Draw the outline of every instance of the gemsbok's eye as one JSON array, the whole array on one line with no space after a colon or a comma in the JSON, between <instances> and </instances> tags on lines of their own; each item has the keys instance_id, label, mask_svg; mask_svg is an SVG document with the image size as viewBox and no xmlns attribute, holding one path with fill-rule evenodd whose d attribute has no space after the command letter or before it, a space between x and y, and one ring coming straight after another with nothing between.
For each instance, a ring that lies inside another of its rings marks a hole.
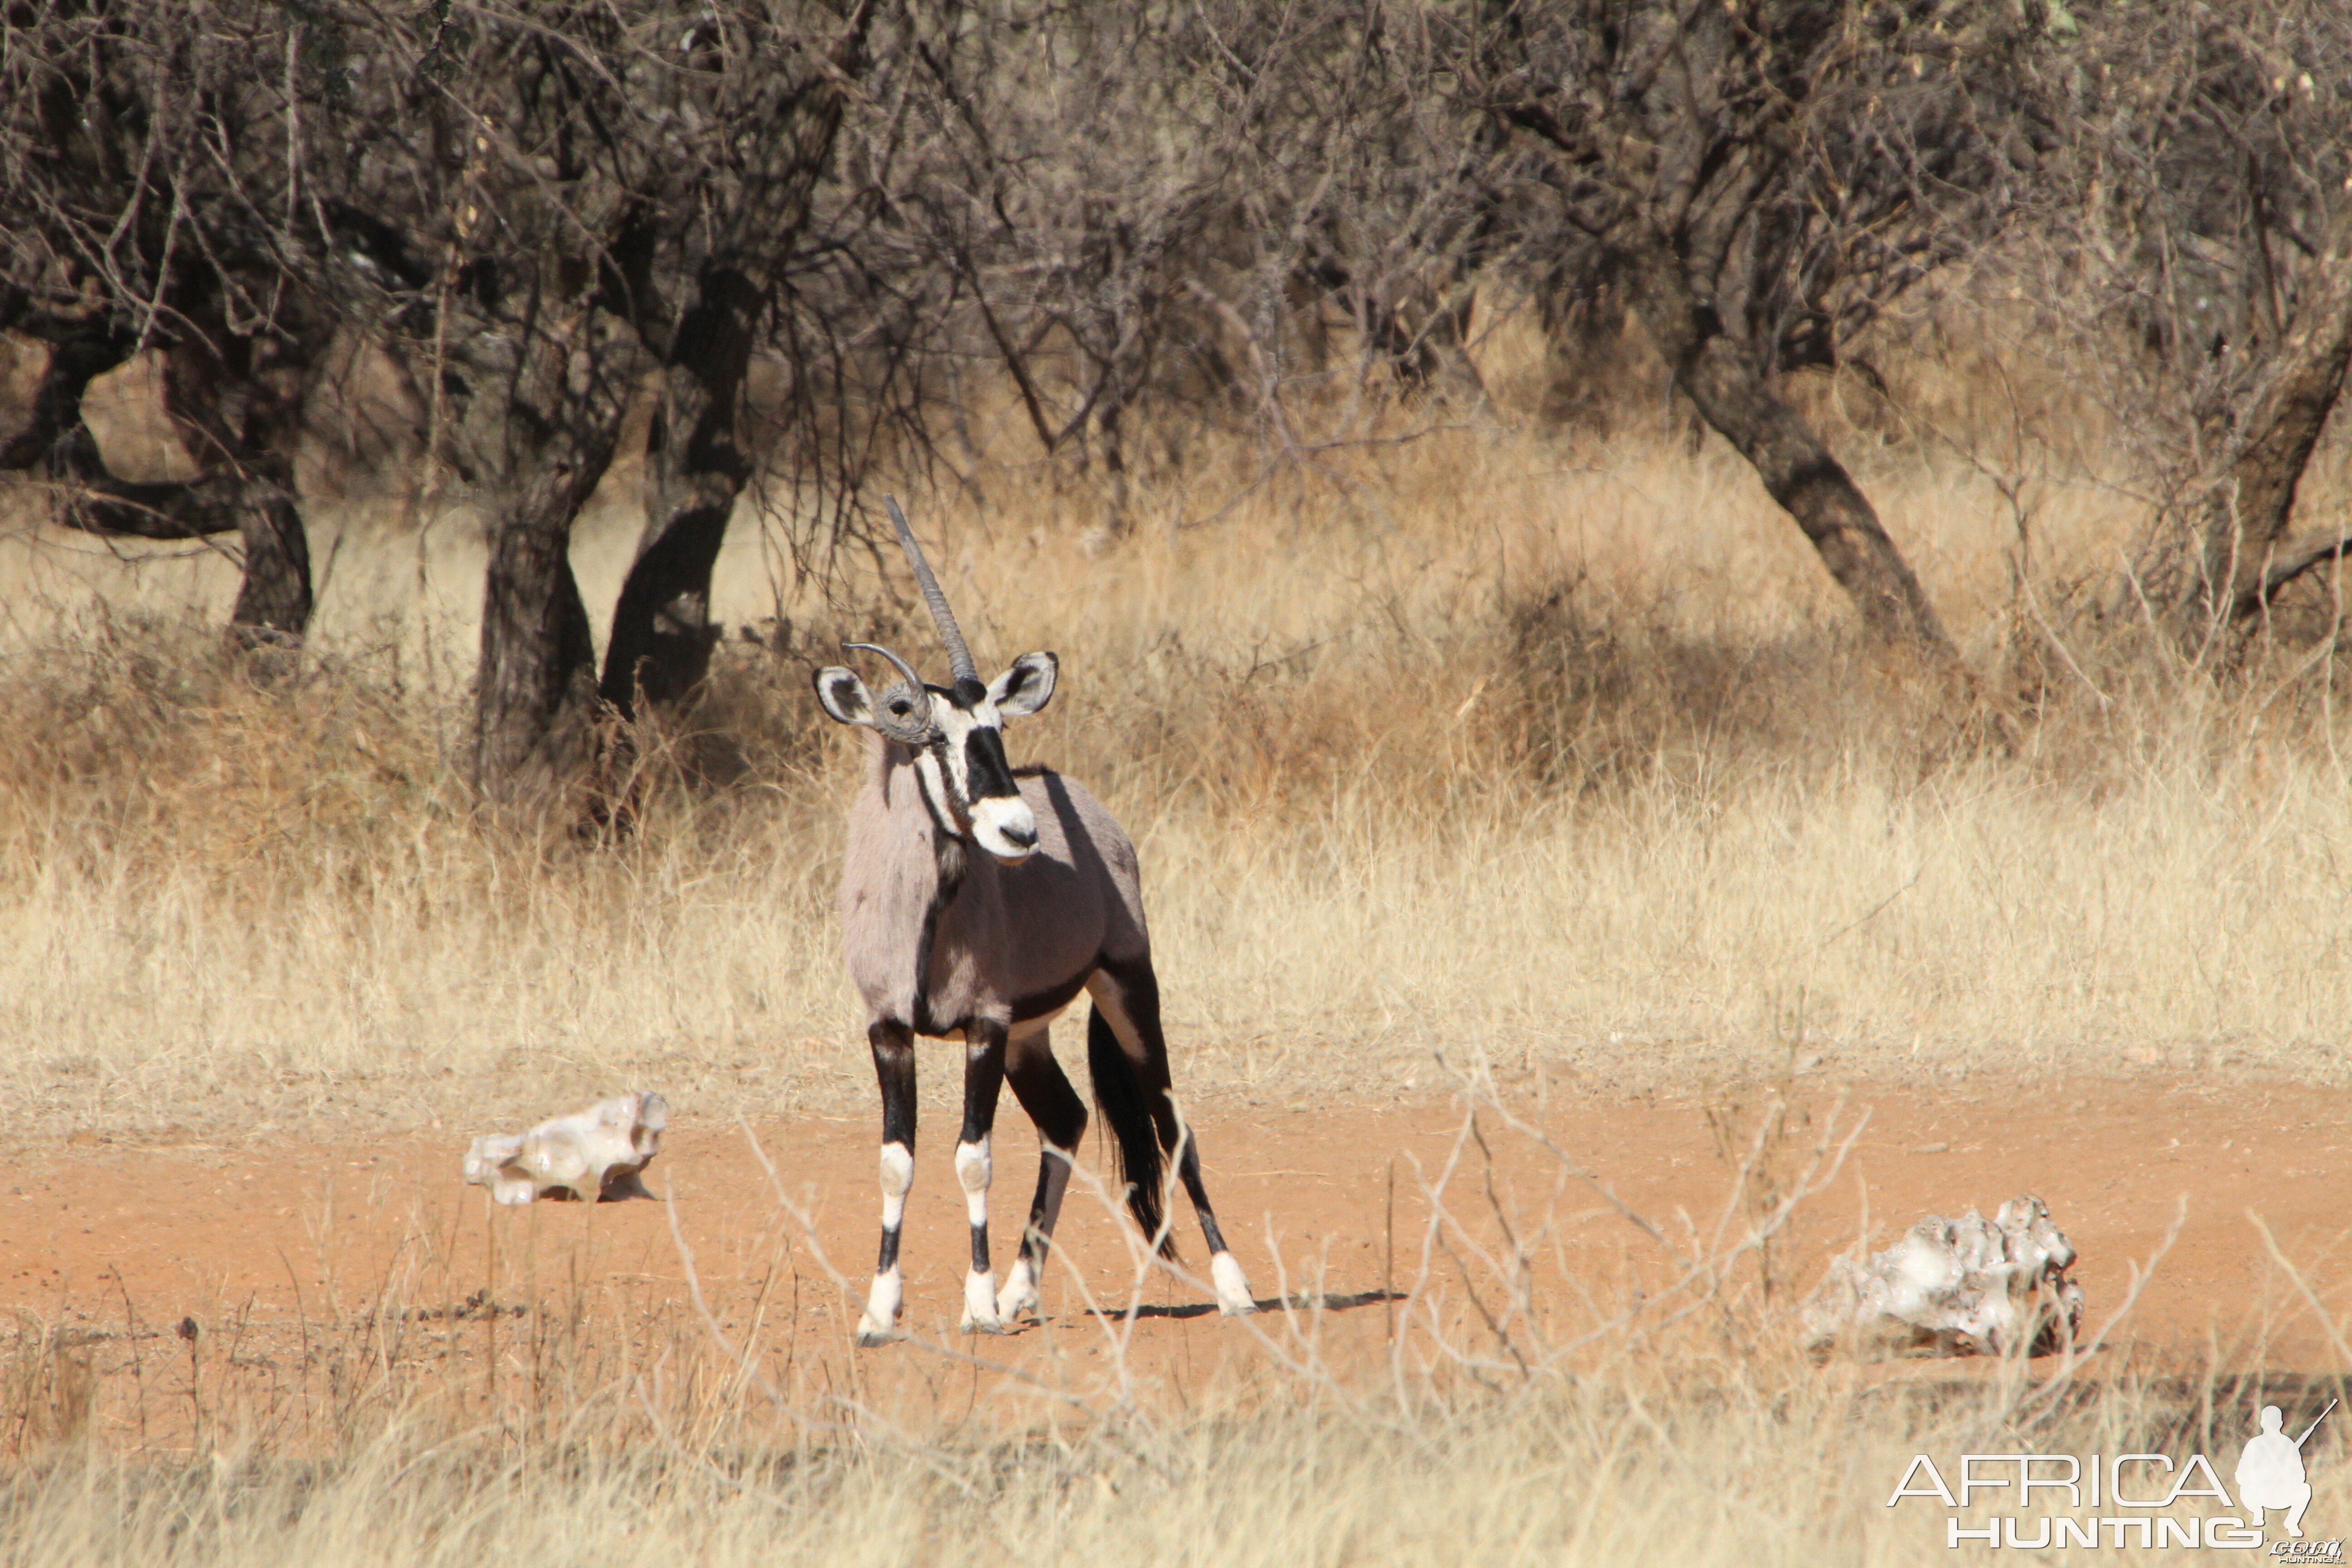
<instances>
[{"instance_id":1,"label":"gemsbok's eye","mask_svg":"<svg viewBox=\"0 0 2352 1568\"><path fill-rule=\"evenodd\" d=\"M909 712L911 705L906 699L899 699L892 703L892 710L896 715L903 716Z\"/></svg>"}]
</instances>

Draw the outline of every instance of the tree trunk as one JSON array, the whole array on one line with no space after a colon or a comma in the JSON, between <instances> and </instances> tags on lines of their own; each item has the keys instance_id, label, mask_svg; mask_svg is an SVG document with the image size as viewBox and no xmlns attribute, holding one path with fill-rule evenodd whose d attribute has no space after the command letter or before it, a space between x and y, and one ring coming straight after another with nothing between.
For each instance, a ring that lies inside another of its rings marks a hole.
<instances>
[{"instance_id":1,"label":"tree trunk","mask_svg":"<svg viewBox=\"0 0 2352 1568\"><path fill-rule=\"evenodd\" d=\"M61 493L56 519L61 525L101 535L173 541L239 532L246 563L231 624L259 642L299 639L313 606L307 539L299 509L290 492L290 458L264 449L248 467L220 442L189 441L189 450L208 471L190 481L128 481L112 474L81 413L89 382L125 362L134 341L100 322L59 324L28 425L0 447L0 468L42 467ZM186 433L192 410L213 401L183 386L174 397L168 360L166 404Z\"/></svg>"},{"instance_id":2,"label":"tree trunk","mask_svg":"<svg viewBox=\"0 0 2352 1568\"><path fill-rule=\"evenodd\" d=\"M52 455L59 444L79 431L85 435L81 405L89 382L125 363L136 342L132 336L100 320L55 324L49 331L35 331L49 343L48 359L26 426L0 445L0 468L17 470L55 466Z\"/></svg>"},{"instance_id":3,"label":"tree trunk","mask_svg":"<svg viewBox=\"0 0 2352 1568\"><path fill-rule=\"evenodd\" d=\"M172 345L164 354L163 403L185 448L209 480L236 489L235 519L243 543L244 571L232 626L299 640L314 606L307 535L294 489L295 458L311 365L327 344L317 329L274 337L267 346L230 331L215 288L187 308L198 332Z\"/></svg>"},{"instance_id":4,"label":"tree trunk","mask_svg":"<svg viewBox=\"0 0 2352 1568\"><path fill-rule=\"evenodd\" d=\"M2206 500L2201 572L2184 633L2194 641L2226 623L2242 621L2257 614L2287 580L2345 552L2338 530L2321 541L2291 544L2286 541L2300 480L2341 394L2352 357L2352 203L2335 225L2318 276L2322 291L2281 345L2279 374L2251 409L2228 469Z\"/></svg>"},{"instance_id":5,"label":"tree trunk","mask_svg":"<svg viewBox=\"0 0 2352 1568\"><path fill-rule=\"evenodd\" d=\"M647 524L614 610L601 689L602 697L625 718L635 718L637 694L657 707L676 706L703 680L718 635L709 617L712 573L736 501L753 468L740 441L740 408L760 297L749 279L734 269L715 269L702 278L698 296L679 324L648 443L646 476Z\"/></svg>"},{"instance_id":6,"label":"tree trunk","mask_svg":"<svg viewBox=\"0 0 2352 1568\"><path fill-rule=\"evenodd\" d=\"M1944 662L1958 657L1922 589L1865 496L1801 416L1769 388L1725 334L1713 303L1694 292L1673 249L1654 240L1630 253L1622 273L1644 324L1681 387L1705 419L1752 464L1771 497L1794 519L1833 577L1854 602L1872 635L1884 645L1907 647Z\"/></svg>"},{"instance_id":7,"label":"tree trunk","mask_svg":"<svg viewBox=\"0 0 2352 1568\"><path fill-rule=\"evenodd\" d=\"M569 472L530 486L500 510L493 524L493 545L487 574L476 708L474 759L476 785L487 798L506 803L539 800L583 775L594 758L595 666L593 633L568 557L571 527L585 494L575 495Z\"/></svg>"},{"instance_id":8,"label":"tree trunk","mask_svg":"<svg viewBox=\"0 0 2352 1568\"><path fill-rule=\"evenodd\" d=\"M315 605L305 522L293 496L267 480L250 478L243 482L237 518L245 562L240 589L231 615L232 630L241 630L251 642L299 640ZM276 634L272 637L255 637L255 633Z\"/></svg>"},{"instance_id":9,"label":"tree trunk","mask_svg":"<svg viewBox=\"0 0 2352 1568\"><path fill-rule=\"evenodd\" d=\"M619 319L592 309L559 325L535 315L510 335L477 334L496 351L518 339L516 363L463 367L461 384L495 381L493 396L472 395L457 436L470 468L495 498L489 520L491 554L487 574L473 743L474 783L486 798L499 805L540 805L583 778L593 760L598 705L593 637L567 553L573 522L611 463L632 387L644 362L634 334Z\"/></svg>"},{"instance_id":10,"label":"tree trunk","mask_svg":"<svg viewBox=\"0 0 2352 1568\"><path fill-rule=\"evenodd\" d=\"M638 693L656 707L678 706L702 683L719 632L710 618L711 577L735 504L754 468L740 436L742 391L762 296L760 288L738 264L743 249L721 243L699 271L695 297L665 345L651 281L640 273L626 292L642 337L663 357L662 400L649 435L646 479L646 527L616 604L600 689L602 699L625 719L636 719ZM777 179L735 219L758 230L751 251L782 258L807 220L813 191L830 163L843 111L842 84L864 74L865 43L876 7L871 0L856 0L828 53L828 73L793 105L793 147Z\"/></svg>"}]
</instances>

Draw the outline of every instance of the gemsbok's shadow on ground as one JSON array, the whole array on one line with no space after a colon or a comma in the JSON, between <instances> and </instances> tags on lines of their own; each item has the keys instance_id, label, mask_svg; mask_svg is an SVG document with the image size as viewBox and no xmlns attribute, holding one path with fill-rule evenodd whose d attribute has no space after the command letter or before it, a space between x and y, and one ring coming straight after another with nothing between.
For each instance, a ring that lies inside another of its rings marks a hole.
<instances>
[{"instance_id":1,"label":"gemsbok's shadow on ground","mask_svg":"<svg viewBox=\"0 0 2352 1568\"><path fill-rule=\"evenodd\" d=\"M1254 1304L1259 1311L1276 1310L1341 1311L1408 1299L1404 1291L1378 1289L1321 1297L1306 1296L1259 1298ZM1087 1313L1103 1319L1184 1320L1215 1314L1219 1310L1213 1300L1170 1305L1145 1304L1129 1308L1087 1308Z\"/></svg>"}]
</instances>

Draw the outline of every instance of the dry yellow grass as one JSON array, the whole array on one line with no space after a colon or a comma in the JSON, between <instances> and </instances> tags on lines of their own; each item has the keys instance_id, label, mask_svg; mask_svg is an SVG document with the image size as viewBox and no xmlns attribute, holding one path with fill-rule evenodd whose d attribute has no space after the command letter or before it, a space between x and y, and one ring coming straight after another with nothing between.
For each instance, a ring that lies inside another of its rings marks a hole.
<instances>
[{"instance_id":1,"label":"dry yellow grass","mask_svg":"<svg viewBox=\"0 0 2352 1568\"><path fill-rule=\"evenodd\" d=\"M457 1458L397 1428L332 1466L227 1460L192 1469L99 1464L19 1477L0 1522L10 1561L24 1563L450 1564L509 1560L551 1563L929 1564L997 1553L1040 1564L1538 1565L1675 1562L1734 1564L1902 1563L1945 1560L1944 1513L1933 1500L1884 1506L1914 1452L2015 1452L1999 1394L1948 1390L1946 1405L1816 1389L1780 1404L1570 1388L1461 1405L1286 1412L1194 1421L1171 1430L1136 1425L999 1444L918 1445L890 1438L703 1459L649 1448L631 1460L559 1447ZM2130 1395L2038 1425L2034 1441L2051 1453L2112 1454L2179 1424L2183 1401ZM2323 1474L2311 1519L2341 1518L2344 1489ZM2140 1552L2134 1561L2209 1561L2200 1553ZM1979 1506L1956 1517L1975 1530L1991 1510Z\"/></svg>"},{"instance_id":2,"label":"dry yellow grass","mask_svg":"<svg viewBox=\"0 0 2352 1568\"><path fill-rule=\"evenodd\" d=\"M2336 733L2332 643L2294 649L2228 689L2099 644L2051 652L2033 626L2139 525L2130 506L2095 486L2044 487L2031 609L2010 584L2011 510L1979 475L1916 444L1861 450L1864 478L1998 699L2027 654L2046 673L2046 706L1990 745L1985 718L1874 667L1811 554L1733 456L1661 434L1580 446L1479 426L1333 458L1347 484L1279 477L1208 524L1175 489L1152 495L1132 538L1105 549L1087 535L1092 493L998 471L984 503L937 495L916 506L984 660L1052 646L1066 674L1054 708L1015 730L1013 751L1086 776L1139 840L1184 1081L1199 1091L1384 1097L1426 1081L1433 1053L1557 1062L1626 1088L1675 1082L1750 1059L1793 1013L1830 1075L2179 1066L2336 1077L2352 996L2352 950L2329 937L2345 896L2347 785ZM837 963L829 890L858 748L814 712L803 658L730 642L702 723L735 737L751 765L731 788L662 794L644 834L622 847L520 846L479 834L454 785L479 552L463 512L440 515L421 540L387 504L324 511L316 657L290 686L257 687L213 643L234 575L212 554L124 566L90 543L26 527L0 542L9 614L0 707L13 741L0 782L0 1113L20 1129L351 1115L398 1123L534 1104L583 1079L658 1082L689 1115L864 1098L869 1074ZM733 625L788 616L796 655L873 628L782 571L748 517L722 564L721 616ZM575 549L591 605L609 604L630 544L629 475L615 475Z\"/></svg>"}]
</instances>

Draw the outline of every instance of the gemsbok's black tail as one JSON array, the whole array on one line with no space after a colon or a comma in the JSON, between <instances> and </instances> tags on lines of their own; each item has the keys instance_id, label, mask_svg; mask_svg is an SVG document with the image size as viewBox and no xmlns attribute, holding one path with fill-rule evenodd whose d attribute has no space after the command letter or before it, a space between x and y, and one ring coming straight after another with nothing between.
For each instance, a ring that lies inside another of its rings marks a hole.
<instances>
[{"instance_id":1,"label":"gemsbok's black tail","mask_svg":"<svg viewBox=\"0 0 2352 1568\"><path fill-rule=\"evenodd\" d=\"M1097 1104L1110 1131L1118 1174L1128 1184L1128 1201L1131 1214L1147 1238L1156 1239L1161 1257L1177 1258L1172 1232L1164 1216L1164 1156L1144 1087L1099 1005L1092 1009L1087 1036L1088 1062Z\"/></svg>"}]
</instances>

